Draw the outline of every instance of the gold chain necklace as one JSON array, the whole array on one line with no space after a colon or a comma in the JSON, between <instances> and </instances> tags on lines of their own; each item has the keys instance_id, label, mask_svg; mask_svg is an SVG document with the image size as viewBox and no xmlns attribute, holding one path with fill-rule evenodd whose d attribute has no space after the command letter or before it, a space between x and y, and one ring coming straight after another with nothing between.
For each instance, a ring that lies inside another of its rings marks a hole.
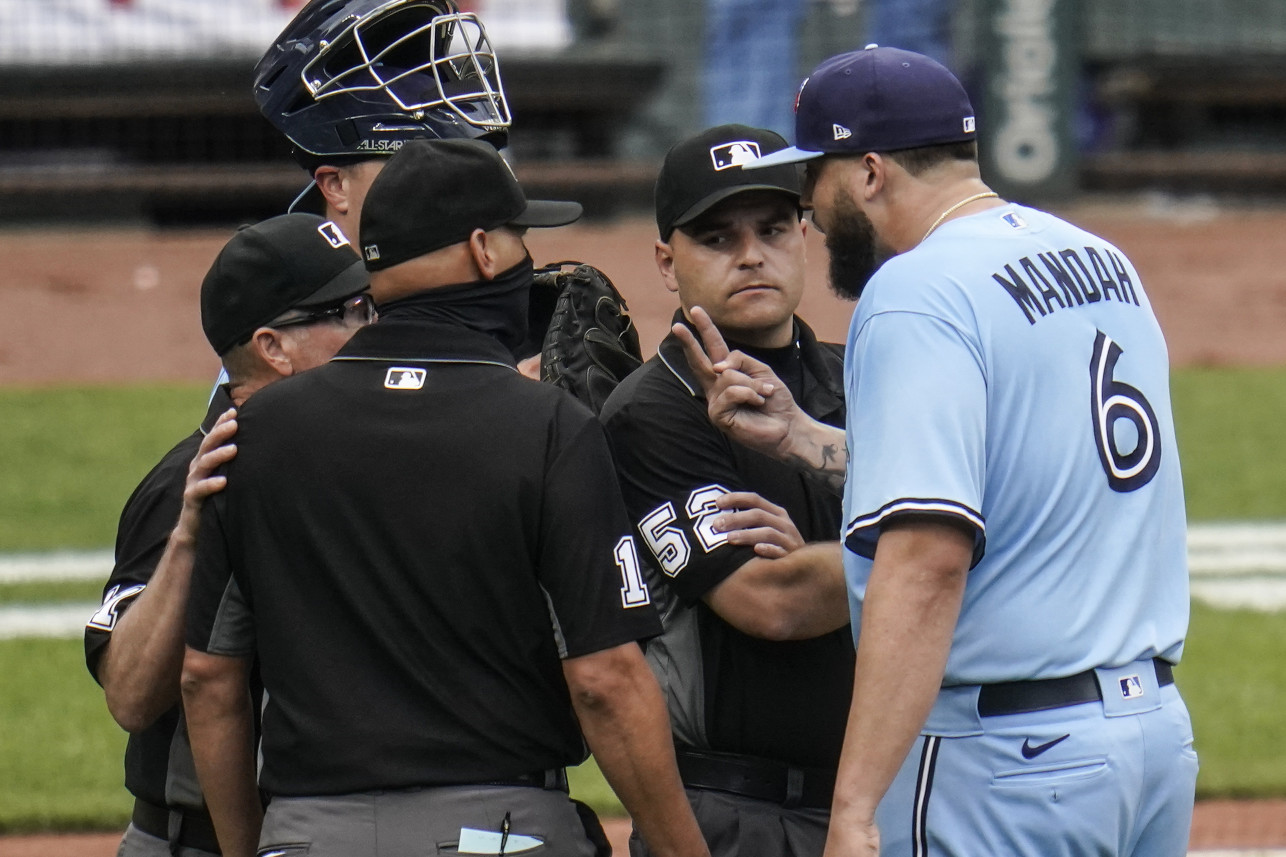
<instances>
[{"instance_id":1,"label":"gold chain necklace","mask_svg":"<svg viewBox=\"0 0 1286 857\"><path fill-rule=\"evenodd\" d=\"M987 198L998 198L999 194L992 191L987 191L970 196L954 204L942 212L926 232L919 243L923 243L944 221L947 217L957 210L972 202Z\"/></svg>"}]
</instances>

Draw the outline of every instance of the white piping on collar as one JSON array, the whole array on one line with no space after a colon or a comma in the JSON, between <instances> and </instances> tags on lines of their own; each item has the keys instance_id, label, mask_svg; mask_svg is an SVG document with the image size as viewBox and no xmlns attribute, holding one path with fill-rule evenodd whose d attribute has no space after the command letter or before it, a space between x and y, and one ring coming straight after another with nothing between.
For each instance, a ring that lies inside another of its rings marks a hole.
<instances>
[{"instance_id":1,"label":"white piping on collar","mask_svg":"<svg viewBox=\"0 0 1286 857\"><path fill-rule=\"evenodd\" d=\"M331 362L347 361L356 362L378 362L385 363L389 362L410 363L465 364L491 365L509 369L514 372L518 371L516 367L507 363L498 361L479 359L416 358L409 358L382 356L378 357L343 356L331 357Z\"/></svg>"},{"instance_id":2,"label":"white piping on collar","mask_svg":"<svg viewBox=\"0 0 1286 857\"><path fill-rule=\"evenodd\" d=\"M697 397L698 393L688 383L675 369L669 362L662 351L658 348L657 355L670 372L674 375L693 397Z\"/></svg>"}]
</instances>

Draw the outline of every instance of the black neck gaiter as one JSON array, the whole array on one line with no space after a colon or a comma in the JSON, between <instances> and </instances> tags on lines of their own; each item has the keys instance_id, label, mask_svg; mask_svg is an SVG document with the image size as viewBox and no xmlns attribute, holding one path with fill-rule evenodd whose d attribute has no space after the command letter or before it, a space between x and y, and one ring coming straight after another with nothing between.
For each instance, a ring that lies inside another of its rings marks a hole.
<instances>
[{"instance_id":1,"label":"black neck gaiter","mask_svg":"<svg viewBox=\"0 0 1286 857\"><path fill-rule=\"evenodd\" d=\"M460 325L493 337L511 351L520 346L526 337L528 324L528 308L534 272L532 258L528 255L522 261L488 281L480 281L434 288L380 305L378 309L381 320L420 318Z\"/></svg>"},{"instance_id":2,"label":"black neck gaiter","mask_svg":"<svg viewBox=\"0 0 1286 857\"><path fill-rule=\"evenodd\" d=\"M797 399L801 396L803 383L803 364L797 339L786 346L775 348L765 348L749 346L728 341L729 348L739 350L769 366Z\"/></svg>"}]
</instances>

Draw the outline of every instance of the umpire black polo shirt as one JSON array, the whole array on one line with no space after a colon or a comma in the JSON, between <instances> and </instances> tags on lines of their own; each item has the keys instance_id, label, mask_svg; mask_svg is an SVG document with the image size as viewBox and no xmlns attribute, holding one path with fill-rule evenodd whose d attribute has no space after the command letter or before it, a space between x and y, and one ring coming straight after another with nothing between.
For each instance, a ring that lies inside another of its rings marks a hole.
<instances>
[{"instance_id":1,"label":"umpire black polo shirt","mask_svg":"<svg viewBox=\"0 0 1286 857\"><path fill-rule=\"evenodd\" d=\"M639 575L632 538L602 430L590 411L561 390L520 377L507 350L492 338L456 325L425 320L387 318L358 332L331 363L259 391L240 412L237 457L227 468L228 487L204 507L189 615L188 644L214 654L259 656L265 691L261 786L274 795L317 795L497 780L583 761L587 755L563 678L560 656L576 657L653 635L660 624Z\"/></svg>"},{"instance_id":2,"label":"umpire black polo shirt","mask_svg":"<svg viewBox=\"0 0 1286 857\"><path fill-rule=\"evenodd\" d=\"M181 511L188 468L204 435L211 429L221 413L234 406L224 386L215 391L201 426L171 449L144 478L127 501L121 515L116 539L114 568L104 588L103 603L87 623L84 638L87 667L100 685L99 667L118 620L151 581ZM176 704L148 727L129 736L125 754L125 785L135 797L153 804L204 812L204 801L196 779L180 706Z\"/></svg>"},{"instance_id":3,"label":"umpire black polo shirt","mask_svg":"<svg viewBox=\"0 0 1286 857\"><path fill-rule=\"evenodd\" d=\"M695 748L769 758L798 765L833 768L837 764L851 697L854 660L852 637L847 627L811 640L776 642L749 636L721 619L701 598L755 555L751 547L728 545L709 525L720 512L712 503L723 492L752 491L785 508L806 542L838 540L841 515L841 497L800 471L732 442L708 420L706 400L686 361L680 341L671 334L663 341L656 356L627 378L610 396L602 412L629 513L647 553L650 588L665 621L665 635L648 643L648 657L665 688L676 742ZM792 345L779 349L752 349L729 343L771 365L807 414L833 426L844 426L842 346L818 342L809 327L796 318Z\"/></svg>"}]
</instances>

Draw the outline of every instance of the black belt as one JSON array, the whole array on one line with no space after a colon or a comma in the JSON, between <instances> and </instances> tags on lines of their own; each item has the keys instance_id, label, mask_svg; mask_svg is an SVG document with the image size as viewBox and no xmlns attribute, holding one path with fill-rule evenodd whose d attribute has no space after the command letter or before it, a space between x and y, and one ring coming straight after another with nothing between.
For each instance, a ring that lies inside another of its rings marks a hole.
<instances>
[{"instance_id":1,"label":"black belt","mask_svg":"<svg viewBox=\"0 0 1286 857\"><path fill-rule=\"evenodd\" d=\"M519 775L512 777L486 781L476 785L485 785L531 787L569 792L569 785L565 768L556 768Z\"/></svg>"},{"instance_id":2,"label":"black belt","mask_svg":"<svg viewBox=\"0 0 1286 857\"><path fill-rule=\"evenodd\" d=\"M170 843L172 853L176 853L179 846L217 854L221 853L212 821L207 813L190 810L171 809L136 798L132 815L132 824L140 831Z\"/></svg>"},{"instance_id":3,"label":"black belt","mask_svg":"<svg viewBox=\"0 0 1286 857\"><path fill-rule=\"evenodd\" d=\"M836 775L835 770L791 766L784 763L755 757L678 748L676 754L681 781L688 787L721 791L770 802L789 808L798 807L830 810Z\"/></svg>"},{"instance_id":4,"label":"black belt","mask_svg":"<svg viewBox=\"0 0 1286 857\"><path fill-rule=\"evenodd\" d=\"M1035 712L1102 700L1101 690L1094 669L1062 678L981 685L977 706L979 715L984 717ZM1171 663L1154 657L1152 661L1154 665L1158 686L1166 686L1174 683Z\"/></svg>"}]
</instances>

